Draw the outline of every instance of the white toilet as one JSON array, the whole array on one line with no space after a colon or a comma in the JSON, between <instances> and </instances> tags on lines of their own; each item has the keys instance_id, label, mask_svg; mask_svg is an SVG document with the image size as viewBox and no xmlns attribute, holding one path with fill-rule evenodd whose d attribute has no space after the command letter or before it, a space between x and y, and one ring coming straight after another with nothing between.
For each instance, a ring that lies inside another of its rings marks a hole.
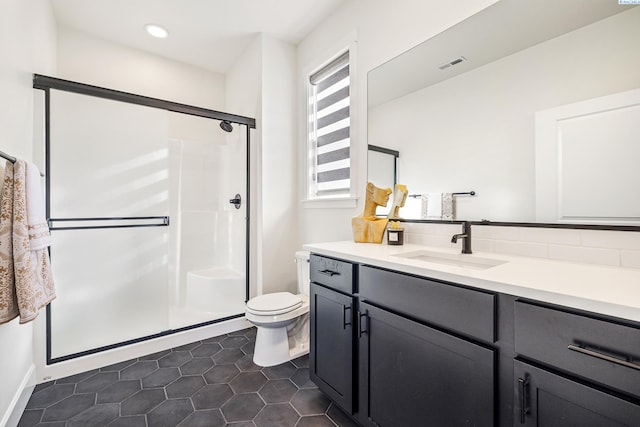
<instances>
[{"instance_id":1,"label":"white toilet","mask_svg":"<svg viewBox=\"0 0 640 427\"><path fill-rule=\"evenodd\" d=\"M297 265L298 289L299 294L295 295L289 292L277 292L254 297L247 302L245 315L246 319L257 327L257 334L253 359L254 363L260 366L272 366L280 364L305 354L309 352L309 299L310 281L309 252L299 250L294 257Z\"/></svg>"}]
</instances>

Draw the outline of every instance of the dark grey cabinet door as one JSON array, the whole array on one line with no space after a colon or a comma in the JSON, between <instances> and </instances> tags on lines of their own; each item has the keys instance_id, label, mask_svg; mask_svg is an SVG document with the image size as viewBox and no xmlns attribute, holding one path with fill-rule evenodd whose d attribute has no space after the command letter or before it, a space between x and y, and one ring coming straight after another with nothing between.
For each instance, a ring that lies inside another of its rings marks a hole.
<instances>
[{"instance_id":1,"label":"dark grey cabinet door","mask_svg":"<svg viewBox=\"0 0 640 427\"><path fill-rule=\"evenodd\" d=\"M640 426L640 406L631 402L614 396L520 361L514 361L515 403L514 425L518 426L563 427L601 427Z\"/></svg>"},{"instance_id":2,"label":"dark grey cabinet door","mask_svg":"<svg viewBox=\"0 0 640 427\"><path fill-rule=\"evenodd\" d=\"M353 314L353 297L325 288L312 282L310 293L310 379L335 402L349 413L353 413Z\"/></svg>"},{"instance_id":3,"label":"dark grey cabinet door","mask_svg":"<svg viewBox=\"0 0 640 427\"><path fill-rule=\"evenodd\" d=\"M468 426L494 426L494 351L391 313L366 303L359 302L359 351L360 363L359 386L359 420L364 425L388 427L425 426L443 427Z\"/></svg>"}]
</instances>

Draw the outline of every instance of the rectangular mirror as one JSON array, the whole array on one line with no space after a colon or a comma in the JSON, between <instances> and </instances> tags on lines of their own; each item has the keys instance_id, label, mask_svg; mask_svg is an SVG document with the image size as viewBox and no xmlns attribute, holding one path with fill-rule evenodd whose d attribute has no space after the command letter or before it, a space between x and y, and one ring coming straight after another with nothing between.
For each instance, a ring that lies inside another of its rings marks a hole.
<instances>
[{"instance_id":1,"label":"rectangular mirror","mask_svg":"<svg viewBox=\"0 0 640 427\"><path fill-rule=\"evenodd\" d=\"M572 207L589 207L594 193L577 185L567 185L558 179L545 188L537 188L537 182L548 182L547 171L564 176L558 165L581 166L580 157L595 159L611 145L606 128L601 139L582 144L574 139L563 162L537 154L536 119L542 112L640 89L640 58L637 41L640 37L640 7L618 5L618 0L540 0L533 2L501 0L468 19L391 60L368 73L368 144L399 151L397 181L408 186L410 195L475 191L475 196L454 197L454 220L583 224L640 225L640 214L632 192L620 197L594 198L598 215L577 211L568 215L540 207L549 197L556 198L555 207L571 202ZM613 170L615 164L603 162L587 166L593 179L608 183L595 191L617 193L635 182L633 170ZM640 109L628 104L619 118L640 123ZM399 211L405 219L420 219L423 208ZM623 144L636 144L626 152L637 152L640 141L636 138L616 142L618 148ZM621 206L611 206L610 214L597 200L612 200ZM375 166L369 164L369 178L375 177Z\"/></svg>"}]
</instances>

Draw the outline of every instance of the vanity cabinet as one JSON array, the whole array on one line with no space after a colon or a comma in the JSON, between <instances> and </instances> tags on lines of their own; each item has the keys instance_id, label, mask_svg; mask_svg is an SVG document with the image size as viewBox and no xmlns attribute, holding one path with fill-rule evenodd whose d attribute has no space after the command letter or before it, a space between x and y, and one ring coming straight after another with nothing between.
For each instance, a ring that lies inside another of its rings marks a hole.
<instances>
[{"instance_id":1,"label":"vanity cabinet","mask_svg":"<svg viewBox=\"0 0 640 427\"><path fill-rule=\"evenodd\" d=\"M494 351L429 327L361 301L359 307L359 390L360 396L359 419L362 424L368 426L494 426Z\"/></svg>"},{"instance_id":2,"label":"vanity cabinet","mask_svg":"<svg viewBox=\"0 0 640 427\"><path fill-rule=\"evenodd\" d=\"M353 265L346 262L312 254L310 260L310 313L310 379L335 402L349 413L353 414L354 378L354 322L355 304L353 294L355 282L355 270Z\"/></svg>"},{"instance_id":3,"label":"vanity cabinet","mask_svg":"<svg viewBox=\"0 0 640 427\"><path fill-rule=\"evenodd\" d=\"M640 326L614 319L597 318L588 313L577 313L525 301L516 301L515 306L515 348L518 358L514 363L514 391L516 403L514 416L516 423L529 426L583 425L596 426L640 426Z\"/></svg>"},{"instance_id":4,"label":"vanity cabinet","mask_svg":"<svg viewBox=\"0 0 640 427\"><path fill-rule=\"evenodd\" d=\"M475 342L479 340L494 342L494 295L399 273L367 266L360 266L359 275L358 334L359 366L359 421L366 426L461 426L465 425L494 426L494 389L496 358L495 349ZM475 338L474 342L448 332L441 329L458 332Z\"/></svg>"},{"instance_id":5,"label":"vanity cabinet","mask_svg":"<svg viewBox=\"0 0 640 427\"><path fill-rule=\"evenodd\" d=\"M578 310L369 265L359 264L311 254L311 380L363 426L518 426L640 426L640 323Z\"/></svg>"}]
</instances>

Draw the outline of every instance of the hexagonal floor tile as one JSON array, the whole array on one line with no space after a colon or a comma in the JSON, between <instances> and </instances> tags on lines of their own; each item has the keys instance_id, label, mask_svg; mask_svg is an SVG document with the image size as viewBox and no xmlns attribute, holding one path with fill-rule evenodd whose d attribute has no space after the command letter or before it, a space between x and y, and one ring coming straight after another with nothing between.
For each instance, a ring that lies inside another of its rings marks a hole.
<instances>
[{"instance_id":1,"label":"hexagonal floor tile","mask_svg":"<svg viewBox=\"0 0 640 427\"><path fill-rule=\"evenodd\" d=\"M307 353L308 354L299 357L290 361L298 368L308 368L309 366L309 354Z\"/></svg>"},{"instance_id":2,"label":"hexagonal floor tile","mask_svg":"<svg viewBox=\"0 0 640 427\"><path fill-rule=\"evenodd\" d=\"M161 368L153 372L142 379L142 388L154 388L166 386L177 379L181 376L179 368L171 367L173 368Z\"/></svg>"},{"instance_id":3,"label":"hexagonal floor tile","mask_svg":"<svg viewBox=\"0 0 640 427\"><path fill-rule=\"evenodd\" d=\"M266 403L282 403L287 402L294 396L298 389L289 379L281 379L279 380L271 380L265 384L259 392L260 395Z\"/></svg>"},{"instance_id":4,"label":"hexagonal floor tile","mask_svg":"<svg viewBox=\"0 0 640 427\"><path fill-rule=\"evenodd\" d=\"M239 374L239 370L235 365L232 364L228 365L219 365L215 366L208 371L203 375L207 383L212 384L229 383L233 378Z\"/></svg>"},{"instance_id":5,"label":"hexagonal floor tile","mask_svg":"<svg viewBox=\"0 0 640 427\"><path fill-rule=\"evenodd\" d=\"M89 408L94 405L95 399L95 393L84 394L72 395L45 409L41 422L58 421L67 420Z\"/></svg>"},{"instance_id":6,"label":"hexagonal floor tile","mask_svg":"<svg viewBox=\"0 0 640 427\"><path fill-rule=\"evenodd\" d=\"M75 386L75 384L63 384L57 385L57 384L48 387L37 392L32 395L26 407L28 409L45 408L54 404L73 394Z\"/></svg>"},{"instance_id":7,"label":"hexagonal floor tile","mask_svg":"<svg viewBox=\"0 0 640 427\"><path fill-rule=\"evenodd\" d=\"M140 379L146 376L152 372L158 369L158 362L154 361L139 361L135 363L124 369L120 373L120 380Z\"/></svg>"},{"instance_id":8,"label":"hexagonal floor tile","mask_svg":"<svg viewBox=\"0 0 640 427\"><path fill-rule=\"evenodd\" d=\"M290 378L296 372L297 368L290 362L286 362L279 365L268 367L263 368L262 371L268 379L281 379Z\"/></svg>"},{"instance_id":9,"label":"hexagonal floor tile","mask_svg":"<svg viewBox=\"0 0 640 427\"><path fill-rule=\"evenodd\" d=\"M147 416L149 426L160 427L174 427L195 411L189 399L172 399L165 401L149 413Z\"/></svg>"},{"instance_id":10,"label":"hexagonal floor tile","mask_svg":"<svg viewBox=\"0 0 640 427\"><path fill-rule=\"evenodd\" d=\"M215 363L219 365L228 364L233 364L240 359L246 355L239 349L223 349L212 357Z\"/></svg>"},{"instance_id":11,"label":"hexagonal floor tile","mask_svg":"<svg viewBox=\"0 0 640 427\"><path fill-rule=\"evenodd\" d=\"M159 367L178 367L189 361L193 359L191 353L187 351L175 351L177 352L172 352L158 360Z\"/></svg>"},{"instance_id":12,"label":"hexagonal floor tile","mask_svg":"<svg viewBox=\"0 0 640 427\"><path fill-rule=\"evenodd\" d=\"M250 393L246 394L239 394L234 396L226 403L221 408L223 414L228 422L245 421L252 420L265 405L261 398L255 393Z\"/></svg>"},{"instance_id":13,"label":"hexagonal floor tile","mask_svg":"<svg viewBox=\"0 0 640 427\"><path fill-rule=\"evenodd\" d=\"M209 357L215 354L222 349L219 343L204 343L191 350L191 354L195 357Z\"/></svg>"},{"instance_id":14,"label":"hexagonal floor tile","mask_svg":"<svg viewBox=\"0 0 640 427\"><path fill-rule=\"evenodd\" d=\"M295 426L299 419L299 416L293 408L287 403L282 404L272 404L265 406L253 420L257 427L271 427L275 426L282 427L291 427Z\"/></svg>"},{"instance_id":15,"label":"hexagonal floor tile","mask_svg":"<svg viewBox=\"0 0 640 427\"><path fill-rule=\"evenodd\" d=\"M249 342L241 347L242 351L246 354L249 355L253 355L255 351L255 340L249 340Z\"/></svg>"},{"instance_id":16,"label":"hexagonal floor tile","mask_svg":"<svg viewBox=\"0 0 640 427\"><path fill-rule=\"evenodd\" d=\"M183 375L193 375L202 374L207 371L214 366L214 363L210 357L199 357L191 360L180 366L180 370Z\"/></svg>"},{"instance_id":17,"label":"hexagonal floor tile","mask_svg":"<svg viewBox=\"0 0 640 427\"><path fill-rule=\"evenodd\" d=\"M247 371L258 371L262 369L262 367L258 365L255 364L253 360L253 354L247 354L240 359L235 363L237 367L246 372Z\"/></svg>"},{"instance_id":18,"label":"hexagonal floor tile","mask_svg":"<svg viewBox=\"0 0 640 427\"><path fill-rule=\"evenodd\" d=\"M190 415L183 421L179 425L179 427L223 427L227 425L219 409L215 409L211 410L198 410L194 412Z\"/></svg>"},{"instance_id":19,"label":"hexagonal floor tile","mask_svg":"<svg viewBox=\"0 0 640 427\"><path fill-rule=\"evenodd\" d=\"M143 415L137 415L133 416L119 417L107 426L111 427L147 427L146 417Z\"/></svg>"},{"instance_id":20,"label":"hexagonal floor tile","mask_svg":"<svg viewBox=\"0 0 640 427\"><path fill-rule=\"evenodd\" d=\"M313 416L306 416L301 418L296 426L297 427L335 427L335 424L331 421L326 416L322 415L317 415Z\"/></svg>"},{"instance_id":21,"label":"hexagonal floor tile","mask_svg":"<svg viewBox=\"0 0 640 427\"><path fill-rule=\"evenodd\" d=\"M301 368L296 371L296 373L290 378L298 388L317 388L317 385L310 380L309 373L309 368Z\"/></svg>"},{"instance_id":22,"label":"hexagonal floor tile","mask_svg":"<svg viewBox=\"0 0 640 427\"><path fill-rule=\"evenodd\" d=\"M298 412L302 415L311 415L324 414L327 410L331 402L326 395L317 389L303 389L298 391L291 401L291 403Z\"/></svg>"},{"instance_id":23,"label":"hexagonal floor tile","mask_svg":"<svg viewBox=\"0 0 640 427\"><path fill-rule=\"evenodd\" d=\"M264 375L259 371L254 371L252 372L242 372L232 380L230 384L235 393L257 392L267 381Z\"/></svg>"},{"instance_id":24,"label":"hexagonal floor tile","mask_svg":"<svg viewBox=\"0 0 640 427\"><path fill-rule=\"evenodd\" d=\"M242 336L229 336L221 341L220 344L223 348L227 349L236 348L240 348L244 345L248 343L249 341L246 337Z\"/></svg>"},{"instance_id":25,"label":"hexagonal floor tile","mask_svg":"<svg viewBox=\"0 0 640 427\"><path fill-rule=\"evenodd\" d=\"M145 389L138 392L121 403L121 413L123 416L130 415L137 415L144 414L148 412L166 399L165 393L163 389Z\"/></svg>"},{"instance_id":26,"label":"hexagonal floor tile","mask_svg":"<svg viewBox=\"0 0 640 427\"><path fill-rule=\"evenodd\" d=\"M139 380L124 380L113 384L101 390L97 394L97 404L120 402L137 392L141 389Z\"/></svg>"},{"instance_id":27,"label":"hexagonal floor tile","mask_svg":"<svg viewBox=\"0 0 640 427\"><path fill-rule=\"evenodd\" d=\"M119 416L119 403L108 403L110 404L98 405L94 405L77 415L67 422L66 427L81 427L105 425L114 420Z\"/></svg>"},{"instance_id":28,"label":"hexagonal floor tile","mask_svg":"<svg viewBox=\"0 0 640 427\"><path fill-rule=\"evenodd\" d=\"M219 408L233 396L234 394L229 385L225 384L211 384L203 387L191 397L195 410L206 409L215 409Z\"/></svg>"},{"instance_id":29,"label":"hexagonal floor tile","mask_svg":"<svg viewBox=\"0 0 640 427\"><path fill-rule=\"evenodd\" d=\"M101 372L87 379L80 382L76 385L75 393L85 393L96 392L118 381L119 379L119 372Z\"/></svg>"},{"instance_id":30,"label":"hexagonal floor tile","mask_svg":"<svg viewBox=\"0 0 640 427\"><path fill-rule=\"evenodd\" d=\"M202 376L198 375L199 376L185 376L181 377L171 384L165 388L168 399L169 398L189 397L204 386L205 386L205 382Z\"/></svg>"}]
</instances>

